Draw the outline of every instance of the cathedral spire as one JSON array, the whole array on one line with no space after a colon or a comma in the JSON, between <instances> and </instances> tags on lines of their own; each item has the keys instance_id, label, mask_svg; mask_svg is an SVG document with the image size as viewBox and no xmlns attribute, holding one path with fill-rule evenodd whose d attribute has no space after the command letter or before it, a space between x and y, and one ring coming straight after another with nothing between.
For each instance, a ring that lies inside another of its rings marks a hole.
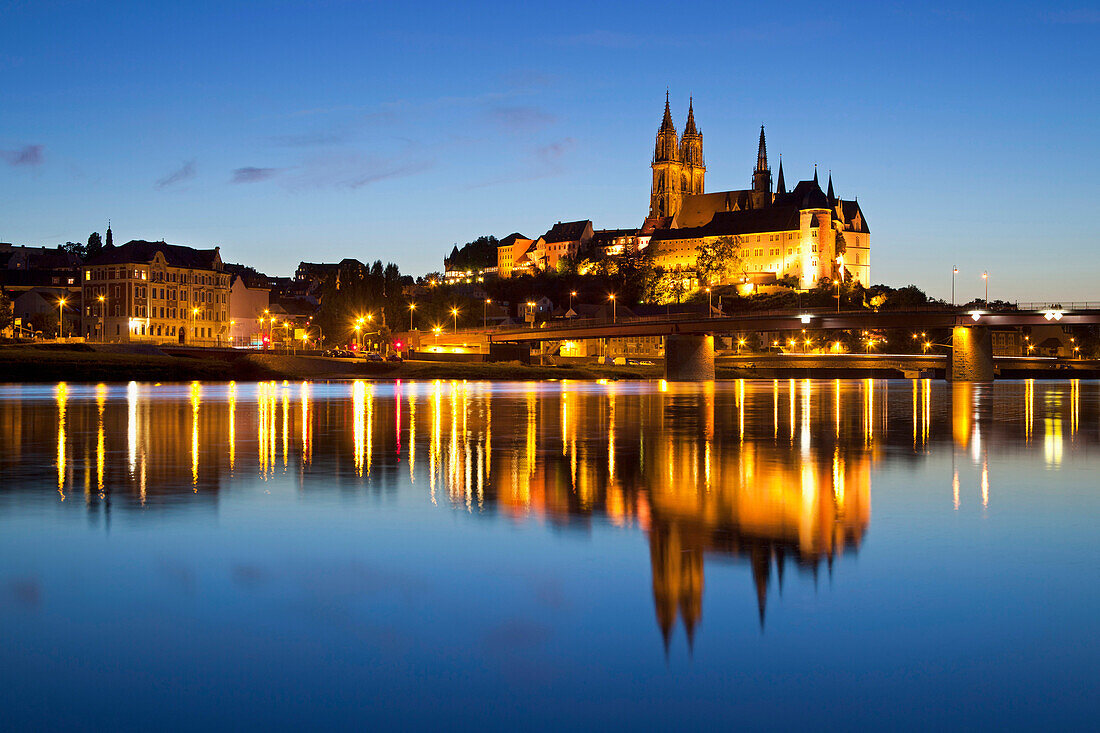
<instances>
[{"instance_id":1,"label":"cathedral spire","mask_svg":"<svg viewBox=\"0 0 1100 733\"><path fill-rule=\"evenodd\" d=\"M763 124L761 127L758 148L758 157L756 167L753 173L753 191L757 193L770 193L772 180L770 169L768 168L764 127Z\"/></svg>"},{"instance_id":2,"label":"cathedral spire","mask_svg":"<svg viewBox=\"0 0 1100 733\"><path fill-rule=\"evenodd\" d=\"M113 247L113 234L110 220L109 218L108 226L106 232L106 247Z\"/></svg>"},{"instance_id":3,"label":"cathedral spire","mask_svg":"<svg viewBox=\"0 0 1100 733\"><path fill-rule=\"evenodd\" d=\"M818 173L817 169L817 165L815 162L814 167L814 175L813 180L814 184L819 185Z\"/></svg>"},{"instance_id":4,"label":"cathedral spire","mask_svg":"<svg viewBox=\"0 0 1100 733\"><path fill-rule=\"evenodd\" d=\"M782 163L782 158L780 154L780 162L778 174L777 185L777 194L783 194L787 193L785 185L783 168Z\"/></svg>"},{"instance_id":5,"label":"cathedral spire","mask_svg":"<svg viewBox=\"0 0 1100 733\"><path fill-rule=\"evenodd\" d=\"M829 201L830 205L835 204L836 199L835 198L832 179L831 176L831 169L828 176L828 182L827 197Z\"/></svg>"},{"instance_id":6,"label":"cathedral spire","mask_svg":"<svg viewBox=\"0 0 1100 733\"><path fill-rule=\"evenodd\" d=\"M693 112L693 101L692 97L689 97L689 108L687 120L684 131L684 136L693 135L698 134Z\"/></svg>"},{"instance_id":7,"label":"cathedral spire","mask_svg":"<svg viewBox=\"0 0 1100 733\"><path fill-rule=\"evenodd\" d=\"M663 132L670 131L675 134L675 128L672 119L669 100L669 92L666 88L666 102L662 124L659 130Z\"/></svg>"}]
</instances>

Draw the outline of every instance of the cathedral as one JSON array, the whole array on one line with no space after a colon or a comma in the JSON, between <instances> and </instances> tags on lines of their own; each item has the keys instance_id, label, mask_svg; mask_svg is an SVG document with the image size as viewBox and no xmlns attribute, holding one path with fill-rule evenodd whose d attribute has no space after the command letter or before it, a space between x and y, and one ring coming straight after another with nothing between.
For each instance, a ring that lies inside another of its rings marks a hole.
<instances>
[{"instance_id":1,"label":"cathedral","mask_svg":"<svg viewBox=\"0 0 1100 733\"><path fill-rule=\"evenodd\" d=\"M652 178L649 214L639 234L639 244L650 247L656 265L664 270L693 272L698 245L731 236L738 245L740 283L761 284L792 277L805 289L824 279L838 277L870 285L869 229L857 201L836 198L830 173L826 192L820 188L816 166L812 180L800 181L788 192L781 161L774 187L768 162L764 127L760 131L756 161L749 189L706 193L702 134L695 121L693 103L690 99L683 135L678 138L667 95L664 113L657 135L651 166Z\"/></svg>"}]
</instances>

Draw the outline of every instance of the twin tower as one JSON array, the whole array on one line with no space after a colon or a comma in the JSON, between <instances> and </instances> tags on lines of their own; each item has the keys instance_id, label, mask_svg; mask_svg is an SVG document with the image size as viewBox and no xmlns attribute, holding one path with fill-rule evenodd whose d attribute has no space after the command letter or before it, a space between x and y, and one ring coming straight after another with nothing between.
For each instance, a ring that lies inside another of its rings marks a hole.
<instances>
[{"instance_id":1,"label":"twin tower","mask_svg":"<svg viewBox=\"0 0 1100 733\"><path fill-rule=\"evenodd\" d=\"M678 141L670 110L667 90L663 120L657 134L652 166L651 200L649 216L653 218L674 217L680 210L685 196L703 194L706 168L702 146L702 135L695 123L692 102L690 98L687 120L682 137ZM752 192L770 199L772 179L767 161L763 127L761 127L757 166L753 173Z\"/></svg>"}]
</instances>

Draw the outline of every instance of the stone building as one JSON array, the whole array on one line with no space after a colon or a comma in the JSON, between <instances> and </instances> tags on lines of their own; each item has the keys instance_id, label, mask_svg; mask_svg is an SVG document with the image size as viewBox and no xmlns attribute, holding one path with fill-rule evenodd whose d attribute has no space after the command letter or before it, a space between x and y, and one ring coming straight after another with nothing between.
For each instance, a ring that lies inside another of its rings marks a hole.
<instances>
[{"instance_id":1,"label":"stone building","mask_svg":"<svg viewBox=\"0 0 1100 733\"><path fill-rule=\"evenodd\" d=\"M678 142L667 97L663 120L658 130L651 167L653 172L649 215L638 234L641 241L645 232L655 264L663 270L694 272L697 246L728 236L737 244L738 279L752 283L794 276L801 288L811 287L823 278L843 277L870 285L870 255L869 228L857 201L835 197L830 173L827 192L820 189L816 168L812 180L801 181L788 192L781 162L774 191L763 126L760 132L756 164L749 189L706 193L702 135L696 125L691 103L683 137Z\"/></svg>"},{"instance_id":2,"label":"stone building","mask_svg":"<svg viewBox=\"0 0 1100 733\"><path fill-rule=\"evenodd\" d=\"M135 240L120 246L107 246L86 261L81 268L83 335L90 340L118 342L159 343L181 343L206 346L225 345L229 338L230 276L224 269L218 248L203 250L160 242Z\"/></svg>"}]
</instances>

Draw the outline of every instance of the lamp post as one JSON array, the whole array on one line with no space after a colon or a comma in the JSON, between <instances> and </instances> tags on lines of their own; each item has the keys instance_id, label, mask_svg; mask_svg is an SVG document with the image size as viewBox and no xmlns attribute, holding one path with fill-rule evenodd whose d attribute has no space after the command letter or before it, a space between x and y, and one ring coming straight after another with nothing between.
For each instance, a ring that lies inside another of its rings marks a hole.
<instances>
[{"instance_id":1,"label":"lamp post","mask_svg":"<svg viewBox=\"0 0 1100 733\"><path fill-rule=\"evenodd\" d=\"M196 328L194 325L195 320L200 310L196 307L191 309L191 334L193 338L195 338L196 332Z\"/></svg>"},{"instance_id":2,"label":"lamp post","mask_svg":"<svg viewBox=\"0 0 1100 733\"><path fill-rule=\"evenodd\" d=\"M706 291L708 295L708 318L712 316L713 314L712 290L711 287L707 287Z\"/></svg>"},{"instance_id":3,"label":"lamp post","mask_svg":"<svg viewBox=\"0 0 1100 733\"><path fill-rule=\"evenodd\" d=\"M839 315L841 308L841 280L838 278L835 282L837 286L837 312Z\"/></svg>"},{"instance_id":4,"label":"lamp post","mask_svg":"<svg viewBox=\"0 0 1100 733\"><path fill-rule=\"evenodd\" d=\"M958 273L958 268L953 266L952 281L952 292L951 303L953 307L955 304L955 280Z\"/></svg>"},{"instance_id":5,"label":"lamp post","mask_svg":"<svg viewBox=\"0 0 1100 733\"><path fill-rule=\"evenodd\" d=\"M487 305L491 303L491 299L485 299L483 306L483 329L487 329Z\"/></svg>"},{"instance_id":6,"label":"lamp post","mask_svg":"<svg viewBox=\"0 0 1100 733\"><path fill-rule=\"evenodd\" d=\"M613 293L608 296L611 301L613 306L613 324L617 322L617 306L616 295Z\"/></svg>"},{"instance_id":7,"label":"lamp post","mask_svg":"<svg viewBox=\"0 0 1100 733\"><path fill-rule=\"evenodd\" d=\"M261 338L264 334L264 325L265 321L270 321L269 314L269 309L263 309L264 317L260 318L261 328ZM268 343L270 340L270 331L268 331ZM270 322L269 325L270 328Z\"/></svg>"},{"instance_id":8,"label":"lamp post","mask_svg":"<svg viewBox=\"0 0 1100 733\"><path fill-rule=\"evenodd\" d=\"M97 298L99 305L99 315L100 337L101 342L106 342L105 333L105 306L106 296L101 294Z\"/></svg>"},{"instance_id":9,"label":"lamp post","mask_svg":"<svg viewBox=\"0 0 1100 733\"><path fill-rule=\"evenodd\" d=\"M570 294L570 302L569 300L570 305L569 307L570 311L573 311L574 300L577 295L577 291L571 291Z\"/></svg>"},{"instance_id":10,"label":"lamp post","mask_svg":"<svg viewBox=\"0 0 1100 733\"><path fill-rule=\"evenodd\" d=\"M451 311L454 321L454 333L457 333L457 318L460 310L456 307L452 307Z\"/></svg>"},{"instance_id":11,"label":"lamp post","mask_svg":"<svg viewBox=\"0 0 1100 733\"><path fill-rule=\"evenodd\" d=\"M535 305L535 301L528 301L526 305L527 305L527 317L526 319L530 321L531 327L534 328L535 322L535 310L534 312Z\"/></svg>"},{"instance_id":12,"label":"lamp post","mask_svg":"<svg viewBox=\"0 0 1100 733\"><path fill-rule=\"evenodd\" d=\"M67 302L65 298L59 298L58 302L59 312L58 340L63 337L63 310L66 303Z\"/></svg>"},{"instance_id":13,"label":"lamp post","mask_svg":"<svg viewBox=\"0 0 1100 733\"><path fill-rule=\"evenodd\" d=\"M409 303L410 324L409 328L410 332L414 330L413 318L415 309L417 304L413 303Z\"/></svg>"},{"instance_id":14,"label":"lamp post","mask_svg":"<svg viewBox=\"0 0 1100 733\"><path fill-rule=\"evenodd\" d=\"M987 306L988 304L988 283L989 279L988 272L986 271L982 273L982 278L984 282L985 290L985 296L984 301Z\"/></svg>"}]
</instances>

